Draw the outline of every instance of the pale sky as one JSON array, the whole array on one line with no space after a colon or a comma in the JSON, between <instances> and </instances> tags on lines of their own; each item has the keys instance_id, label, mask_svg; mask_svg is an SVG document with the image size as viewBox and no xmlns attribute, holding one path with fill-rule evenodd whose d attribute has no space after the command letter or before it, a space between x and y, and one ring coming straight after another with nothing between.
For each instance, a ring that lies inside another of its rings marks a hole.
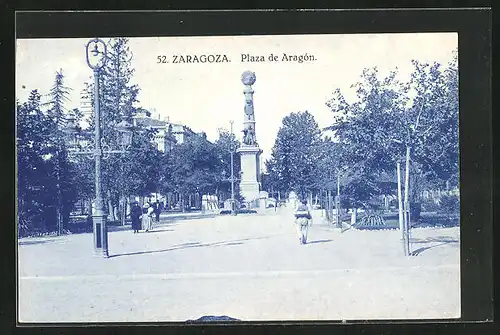
<instances>
[{"instance_id":1,"label":"pale sky","mask_svg":"<svg viewBox=\"0 0 500 335\"><path fill-rule=\"evenodd\" d=\"M333 113L324 105L337 87L348 94L351 85L357 82L364 68L378 66L382 76L397 66L402 76L406 76L411 72L411 59L447 64L458 45L458 33L423 33L401 34L359 34L264 36L130 38L129 46L133 54L132 66L136 70L132 82L140 87L138 106L148 109L154 108L161 118L169 116L170 121L186 124L195 131L205 131L209 140L216 140L218 127L230 128L229 120L234 120L234 131L241 140L244 114L243 84L240 79L242 72L248 70L256 72L256 81L253 85L257 140L263 152L263 160L268 159L283 118L293 112L308 110L314 116L320 127L331 126ZM92 70L87 66L85 58L85 45L89 39L17 39L16 62L16 97L22 102L26 100L30 91L37 88L41 94L46 94L52 85L56 71L62 68L65 75L65 85L72 89L67 109L80 107L80 94L86 80L91 82ZM231 63L167 64L157 64L157 56L165 55L171 62L173 55L191 55L212 54L227 55ZM301 63L293 62L268 62L268 57L272 52L281 60L283 53L300 55L306 53L315 57L315 61ZM241 54L263 55L267 62L241 62Z\"/></svg>"}]
</instances>

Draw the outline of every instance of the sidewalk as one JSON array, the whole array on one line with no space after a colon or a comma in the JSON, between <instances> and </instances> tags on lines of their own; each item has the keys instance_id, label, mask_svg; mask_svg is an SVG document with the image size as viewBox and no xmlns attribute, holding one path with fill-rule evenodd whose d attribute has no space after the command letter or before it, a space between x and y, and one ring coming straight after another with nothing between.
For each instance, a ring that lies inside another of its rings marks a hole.
<instances>
[{"instance_id":1,"label":"sidewalk","mask_svg":"<svg viewBox=\"0 0 500 335\"><path fill-rule=\"evenodd\" d=\"M155 218L153 218L153 225L159 226L181 220L201 219L206 218L213 218L218 216L218 213L210 212L206 212L204 213L200 211L196 212L162 213L160 215L160 222L158 223L154 222ZM123 226L119 225L108 225L108 232L128 230L131 230L131 224L130 219L127 219L127 224Z\"/></svg>"},{"instance_id":2,"label":"sidewalk","mask_svg":"<svg viewBox=\"0 0 500 335\"><path fill-rule=\"evenodd\" d=\"M416 257L404 257L399 231L358 231L352 229L342 232L322 222L320 213L313 213L316 219L310 229L308 244L300 246L295 235L291 213L285 210L261 215L218 216L211 218L171 222L166 215L162 223L150 233L115 232L109 235L110 259L93 256L92 234L70 235L55 238L34 240L18 247L19 273L19 307L21 322L96 322L185 321L207 315L226 315L242 320L292 320L413 319L458 317L460 313L460 285L459 228L421 228L412 230L412 251L418 252ZM193 218L202 213L190 213Z\"/></svg>"}]
</instances>

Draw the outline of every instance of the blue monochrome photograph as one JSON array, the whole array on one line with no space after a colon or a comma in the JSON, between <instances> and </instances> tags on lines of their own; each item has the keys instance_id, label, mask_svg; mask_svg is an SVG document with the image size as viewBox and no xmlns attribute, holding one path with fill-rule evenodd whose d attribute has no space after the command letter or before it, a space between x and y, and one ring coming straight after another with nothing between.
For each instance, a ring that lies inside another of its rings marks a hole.
<instances>
[{"instance_id":1,"label":"blue monochrome photograph","mask_svg":"<svg viewBox=\"0 0 500 335\"><path fill-rule=\"evenodd\" d=\"M461 317L460 250L458 33L389 33L385 34L332 34L154 37L28 38L16 39L16 122L17 314L19 323L194 322L401 320L452 319Z\"/></svg>"}]
</instances>

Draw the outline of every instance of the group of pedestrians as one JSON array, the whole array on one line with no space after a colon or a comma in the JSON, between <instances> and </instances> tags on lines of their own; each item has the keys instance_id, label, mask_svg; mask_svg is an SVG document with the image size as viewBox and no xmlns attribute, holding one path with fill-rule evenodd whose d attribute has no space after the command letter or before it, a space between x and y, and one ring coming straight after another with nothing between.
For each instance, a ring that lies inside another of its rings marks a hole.
<instances>
[{"instance_id":1,"label":"group of pedestrians","mask_svg":"<svg viewBox=\"0 0 500 335\"><path fill-rule=\"evenodd\" d=\"M132 221L132 228L134 233L138 233L142 230L148 232L152 230L153 226L153 217L156 223L159 223L159 219L162 208L161 204L158 200L154 203L145 202L142 208L139 205L138 201L133 201L130 214ZM303 200L296 208L294 212L296 231L300 244L307 244L307 235L309 226L312 224L312 217L309 209L307 205L307 201ZM275 205L275 211L276 209L276 203Z\"/></svg>"},{"instance_id":2,"label":"group of pedestrians","mask_svg":"<svg viewBox=\"0 0 500 335\"><path fill-rule=\"evenodd\" d=\"M158 224L162 208L161 204L158 200L154 203L145 202L142 208L139 205L138 201L133 201L130 214L132 222L132 228L134 233L139 233L140 230L147 232L151 231L153 227L153 217Z\"/></svg>"}]
</instances>

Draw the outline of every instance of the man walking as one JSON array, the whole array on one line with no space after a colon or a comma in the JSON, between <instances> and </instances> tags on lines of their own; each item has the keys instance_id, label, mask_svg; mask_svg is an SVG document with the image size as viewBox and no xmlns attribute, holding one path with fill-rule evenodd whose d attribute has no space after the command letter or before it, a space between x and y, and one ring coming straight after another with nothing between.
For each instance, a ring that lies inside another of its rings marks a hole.
<instances>
[{"instance_id":1,"label":"man walking","mask_svg":"<svg viewBox=\"0 0 500 335\"><path fill-rule=\"evenodd\" d=\"M159 223L160 219L161 210L161 206L159 200L156 200L155 204L154 202L154 207L155 219L156 223Z\"/></svg>"},{"instance_id":2,"label":"man walking","mask_svg":"<svg viewBox=\"0 0 500 335\"><path fill-rule=\"evenodd\" d=\"M296 230L300 244L306 244L307 238L308 228L312 219L310 212L307 206L307 200L303 200L298 206L295 212L294 211Z\"/></svg>"}]
</instances>

